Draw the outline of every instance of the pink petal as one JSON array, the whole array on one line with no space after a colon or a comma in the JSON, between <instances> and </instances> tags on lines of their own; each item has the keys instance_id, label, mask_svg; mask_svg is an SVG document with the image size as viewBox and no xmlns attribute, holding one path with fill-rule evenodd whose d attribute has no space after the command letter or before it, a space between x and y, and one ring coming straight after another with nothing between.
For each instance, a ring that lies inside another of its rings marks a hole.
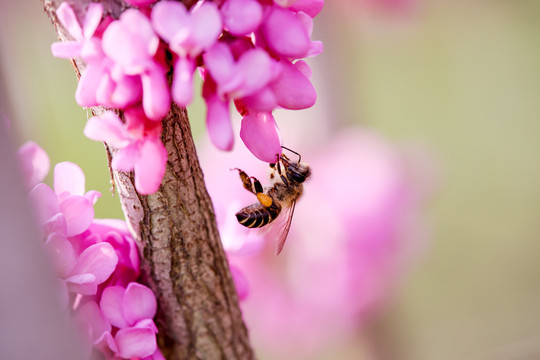
<instances>
[{"instance_id":1,"label":"pink petal","mask_svg":"<svg viewBox=\"0 0 540 360\"><path fill-rule=\"evenodd\" d=\"M47 153L38 145L34 142L25 142L18 150L17 153L20 162L27 188L31 188L43 180L49 171L50 163Z\"/></svg>"},{"instance_id":2,"label":"pink petal","mask_svg":"<svg viewBox=\"0 0 540 360\"><path fill-rule=\"evenodd\" d=\"M122 286L109 286L103 291L100 303L100 307L104 315L112 325L120 329L128 327L129 325L125 319L124 320L122 305L122 300L124 296L125 290Z\"/></svg>"},{"instance_id":3,"label":"pink petal","mask_svg":"<svg viewBox=\"0 0 540 360\"><path fill-rule=\"evenodd\" d=\"M155 352L151 356L141 359L142 360L166 360L166 359L161 352L159 348L157 348Z\"/></svg>"},{"instance_id":4,"label":"pink petal","mask_svg":"<svg viewBox=\"0 0 540 360\"><path fill-rule=\"evenodd\" d=\"M243 74L243 81L242 86L238 91L236 96L239 97L250 95L260 90L267 85L270 80L275 76L278 71L276 68L281 69L279 65L271 59L266 52L261 49L252 49L243 54L237 64L237 71Z\"/></svg>"},{"instance_id":5,"label":"pink petal","mask_svg":"<svg viewBox=\"0 0 540 360\"><path fill-rule=\"evenodd\" d=\"M67 226L65 216L60 212L55 215L49 218L42 226L42 228L45 234L49 234L56 233L62 236L67 236Z\"/></svg>"},{"instance_id":6,"label":"pink petal","mask_svg":"<svg viewBox=\"0 0 540 360\"><path fill-rule=\"evenodd\" d=\"M235 62L230 48L225 43L218 42L203 54L205 66L211 74L213 79L219 84L223 84L229 81L235 69Z\"/></svg>"},{"instance_id":7,"label":"pink petal","mask_svg":"<svg viewBox=\"0 0 540 360\"><path fill-rule=\"evenodd\" d=\"M223 17L224 25L232 35L246 35L254 31L259 25L262 19L263 12L262 7L257 0L227 0L222 6L220 10Z\"/></svg>"},{"instance_id":8,"label":"pink petal","mask_svg":"<svg viewBox=\"0 0 540 360\"><path fill-rule=\"evenodd\" d=\"M60 197L64 193L72 195L84 195L85 191L85 175L78 165L70 162L61 162L56 165L54 169L54 185L55 193Z\"/></svg>"},{"instance_id":9,"label":"pink petal","mask_svg":"<svg viewBox=\"0 0 540 360\"><path fill-rule=\"evenodd\" d=\"M316 56L320 54L324 51L324 46L322 42L320 41L312 41L308 52L306 55L306 57L312 57Z\"/></svg>"},{"instance_id":10,"label":"pink petal","mask_svg":"<svg viewBox=\"0 0 540 360\"><path fill-rule=\"evenodd\" d=\"M84 132L85 136L93 140L106 142L110 145L118 149L126 147L129 143L128 136L123 124L116 113L109 111L105 111L102 115L93 117L89 119L85 127Z\"/></svg>"},{"instance_id":11,"label":"pink petal","mask_svg":"<svg viewBox=\"0 0 540 360\"><path fill-rule=\"evenodd\" d=\"M160 186L166 167L167 158L168 154L162 142L158 139L146 139L140 149L140 157L135 164L134 168L135 174L135 185L140 194L150 194L155 192Z\"/></svg>"},{"instance_id":12,"label":"pink petal","mask_svg":"<svg viewBox=\"0 0 540 360\"><path fill-rule=\"evenodd\" d=\"M59 277L66 278L72 271L76 263L76 254L70 242L65 237L58 234L52 234L48 237L44 246L51 259L57 273Z\"/></svg>"},{"instance_id":13,"label":"pink petal","mask_svg":"<svg viewBox=\"0 0 540 360\"><path fill-rule=\"evenodd\" d=\"M191 34L190 41L195 47L191 49L189 55L193 57L199 54L204 49L206 49L213 45L217 40L222 31L222 23L219 11L216 5L211 2L205 2L193 11L191 18Z\"/></svg>"},{"instance_id":14,"label":"pink petal","mask_svg":"<svg viewBox=\"0 0 540 360\"><path fill-rule=\"evenodd\" d=\"M82 74L77 87L75 98L78 105L85 107L87 107L99 105L96 98L98 90L102 87L103 82L107 82L108 75L103 64L98 64L90 63ZM102 104L104 99L99 99ZM108 99L109 95L105 98Z\"/></svg>"},{"instance_id":15,"label":"pink petal","mask_svg":"<svg viewBox=\"0 0 540 360\"><path fill-rule=\"evenodd\" d=\"M74 58L80 56L82 48L82 43L75 41L67 41L65 42L56 42L51 45L51 51L54 56L60 58Z\"/></svg>"},{"instance_id":16,"label":"pink petal","mask_svg":"<svg viewBox=\"0 0 540 360\"><path fill-rule=\"evenodd\" d=\"M261 33L270 49L282 56L288 58L300 58L305 56L309 49L311 41L307 32L301 21L296 17L294 13L286 9L274 6L269 13L261 26Z\"/></svg>"},{"instance_id":17,"label":"pink petal","mask_svg":"<svg viewBox=\"0 0 540 360\"><path fill-rule=\"evenodd\" d=\"M115 341L113 337L109 331L105 331L107 332L103 332L101 336L96 339L93 343L95 348L102 352L103 353L107 353L110 351L109 350L115 353L118 352L118 349Z\"/></svg>"},{"instance_id":18,"label":"pink petal","mask_svg":"<svg viewBox=\"0 0 540 360\"><path fill-rule=\"evenodd\" d=\"M206 99L207 109L206 122L209 136L212 142L219 150L231 151L234 143L234 135L229 112L229 102L221 100L218 96L213 96Z\"/></svg>"},{"instance_id":19,"label":"pink petal","mask_svg":"<svg viewBox=\"0 0 540 360\"><path fill-rule=\"evenodd\" d=\"M152 24L155 30L165 42L170 42L176 34L184 28L189 21L187 11L185 7L182 3L173 1L162 1L153 6L151 16Z\"/></svg>"},{"instance_id":20,"label":"pink petal","mask_svg":"<svg viewBox=\"0 0 540 360\"><path fill-rule=\"evenodd\" d=\"M152 66L144 73L141 76L143 91L143 106L145 114L150 120L160 120L167 115L170 109L170 95L165 72L160 66Z\"/></svg>"},{"instance_id":21,"label":"pink petal","mask_svg":"<svg viewBox=\"0 0 540 360\"><path fill-rule=\"evenodd\" d=\"M93 204L88 201L84 196L73 195L67 197L60 202L60 208L65 217L67 226L67 235L72 236L77 235L85 231L90 225L94 217L94 213Z\"/></svg>"},{"instance_id":22,"label":"pink petal","mask_svg":"<svg viewBox=\"0 0 540 360\"><path fill-rule=\"evenodd\" d=\"M148 66L156 52L159 45L159 39L154 32L147 17L140 12L134 9L129 9L122 13L120 20L112 22L104 32L102 41L103 51L120 66L125 73L129 75L141 74Z\"/></svg>"},{"instance_id":23,"label":"pink petal","mask_svg":"<svg viewBox=\"0 0 540 360\"><path fill-rule=\"evenodd\" d=\"M128 324L133 325L139 321L145 319L151 319L156 315L157 305L156 298L153 292L147 287L132 281L127 287L122 303L123 314Z\"/></svg>"},{"instance_id":24,"label":"pink petal","mask_svg":"<svg viewBox=\"0 0 540 360\"><path fill-rule=\"evenodd\" d=\"M193 74L195 70L195 64L194 60L187 58L183 57L179 57L175 64L174 71L174 77L172 87L172 96L174 100L178 105L185 106L191 103L193 95Z\"/></svg>"},{"instance_id":25,"label":"pink petal","mask_svg":"<svg viewBox=\"0 0 540 360\"><path fill-rule=\"evenodd\" d=\"M100 284L107 280L115 269L118 262L118 257L111 244L107 243L97 243L89 247L82 252L72 273L73 275L80 274L92 274L95 278L95 283Z\"/></svg>"},{"instance_id":26,"label":"pink petal","mask_svg":"<svg viewBox=\"0 0 540 360\"><path fill-rule=\"evenodd\" d=\"M242 98L241 101L245 106L253 112L270 112L278 106L277 102L276 95L271 89L270 87L265 87L260 91L249 96Z\"/></svg>"},{"instance_id":27,"label":"pink petal","mask_svg":"<svg viewBox=\"0 0 540 360\"><path fill-rule=\"evenodd\" d=\"M62 23L69 33L76 40L83 40L83 33L79 23L73 10L67 2L63 2L56 11L57 16L60 22Z\"/></svg>"},{"instance_id":28,"label":"pink petal","mask_svg":"<svg viewBox=\"0 0 540 360\"><path fill-rule=\"evenodd\" d=\"M135 144L126 147L118 151L114 156L111 164L112 168L116 170L128 172L132 170L140 157L140 148Z\"/></svg>"},{"instance_id":29,"label":"pink petal","mask_svg":"<svg viewBox=\"0 0 540 360\"><path fill-rule=\"evenodd\" d=\"M281 141L279 131L276 123L272 115L268 113L258 113L256 114L249 114L242 119L240 136L247 148L260 160L270 163L275 163L277 155L281 155Z\"/></svg>"},{"instance_id":30,"label":"pink petal","mask_svg":"<svg viewBox=\"0 0 540 360\"><path fill-rule=\"evenodd\" d=\"M90 3L87 8L84 23L83 29L85 38L89 39L93 36L101 20L103 12L103 6L98 3Z\"/></svg>"},{"instance_id":31,"label":"pink petal","mask_svg":"<svg viewBox=\"0 0 540 360\"><path fill-rule=\"evenodd\" d=\"M292 10L297 12L301 11L307 13L310 17L314 18L322 9L324 4L324 0L298 0L289 8Z\"/></svg>"},{"instance_id":32,"label":"pink petal","mask_svg":"<svg viewBox=\"0 0 540 360\"><path fill-rule=\"evenodd\" d=\"M287 61L282 61L283 70L280 76L270 85L276 97L279 106L292 110L296 110L308 108L314 105L316 101L317 95L315 90L309 79L291 63ZM304 62L301 66L305 66Z\"/></svg>"},{"instance_id":33,"label":"pink petal","mask_svg":"<svg viewBox=\"0 0 540 360\"><path fill-rule=\"evenodd\" d=\"M115 107L123 109L141 100L142 93L142 89L141 78L138 76L130 76L124 75L117 81L115 85L114 90L110 96L110 101Z\"/></svg>"},{"instance_id":34,"label":"pink petal","mask_svg":"<svg viewBox=\"0 0 540 360\"><path fill-rule=\"evenodd\" d=\"M65 281L69 291L75 293L83 295L93 295L97 293L97 288L96 275L88 273L83 274L79 274L70 276Z\"/></svg>"},{"instance_id":35,"label":"pink petal","mask_svg":"<svg viewBox=\"0 0 540 360\"><path fill-rule=\"evenodd\" d=\"M95 301L88 301L80 306L76 311L75 316L78 322L85 324L90 327L91 331L91 336L93 342L98 339L106 332L111 332L111 325L106 319L103 315L98 305Z\"/></svg>"},{"instance_id":36,"label":"pink petal","mask_svg":"<svg viewBox=\"0 0 540 360\"><path fill-rule=\"evenodd\" d=\"M123 358L129 359L132 358L145 357L154 353L157 348L155 332L148 328L128 328L119 330L116 335L115 338L118 349L117 355Z\"/></svg>"},{"instance_id":37,"label":"pink petal","mask_svg":"<svg viewBox=\"0 0 540 360\"><path fill-rule=\"evenodd\" d=\"M33 206L36 212L37 221L40 225L44 224L52 217L60 212L60 207L57 196L51 188L45 184L41 183L34 187L28 195L30 202Z\"/></svg>"},{"instance_id":38,"label":"pink petal","mask_svg":"<svg viewBox=\"0 0 540 360\"><path fill-rule=\"evenodd\" d=\"M94 206L97 201L97 199L101 197L101 193L97 191L93 190L89 191L84 194L85 199L91 204Z\"/></svg>"}]
</instances>

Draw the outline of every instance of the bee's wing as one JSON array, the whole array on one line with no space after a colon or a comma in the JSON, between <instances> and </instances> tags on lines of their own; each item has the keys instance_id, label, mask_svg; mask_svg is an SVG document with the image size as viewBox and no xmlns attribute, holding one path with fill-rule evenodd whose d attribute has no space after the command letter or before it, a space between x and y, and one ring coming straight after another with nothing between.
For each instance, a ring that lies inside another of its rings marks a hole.
<instances>
[{"instance_id":1,"label":"bee's wing","mask_svg":"<svg viewBox=\"0 0 540 360\"><path fill-rule=\"evenodd\" d=\"M286 218L286 222L284 226L281 230L278 241L276 251L276 255L279 255L283 249L286 240L291 226L296 203L296 201L293 201L290 207L285 210L286 212L287 213L283 214Z\"/></svg>"}]
</instances>

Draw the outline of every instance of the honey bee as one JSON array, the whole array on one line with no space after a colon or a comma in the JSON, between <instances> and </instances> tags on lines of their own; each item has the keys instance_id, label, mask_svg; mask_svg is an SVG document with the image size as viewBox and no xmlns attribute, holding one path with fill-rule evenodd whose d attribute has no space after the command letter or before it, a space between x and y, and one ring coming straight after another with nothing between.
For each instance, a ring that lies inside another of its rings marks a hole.
<instances>
[{"instance_id":1,"label":"honey bee","mask_svg":"<svg viewBox=\"0 0 540 360\"><path fill-rule=\"evenodd\" d=\"M292 162L285 154L277 155L276 162L269 165L271 170L270 177L271 185L264 188L261 183L257 178L248 176L243 170L238 169L244 188L256 195L258 202L245 207L236 213L236 218L240 224L249 228L259 228L267 225L275 220L282 212L286 211L286 223L280 235L277 245L276 253L279 254L282 250L289 232L296 203L303 193L303 183L308 179L311 174L311 170L309 165L301 162L301 155L287 148L282 147L298 156L298 161Z\"/></svg>"}]
</instances>

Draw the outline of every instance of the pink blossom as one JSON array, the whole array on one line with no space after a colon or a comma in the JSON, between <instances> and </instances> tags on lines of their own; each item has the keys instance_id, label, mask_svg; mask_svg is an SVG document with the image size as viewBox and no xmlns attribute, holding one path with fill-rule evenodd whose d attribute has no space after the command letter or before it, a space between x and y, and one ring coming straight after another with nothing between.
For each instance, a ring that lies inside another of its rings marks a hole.
<instances>
[{"instance_id":1,"label":"pink blossom","mask_svg":"<svg viewBox=\"0 0 540 360\"><path fill-rule=\"evenodd\" d=\"M67 236L71 236L79 234L85 231L93 220L94 216L93 206L98 197L102 195L96 191L90 191L85 193L84 186L84 175L79 167L73 163L65 162L56 165L55 170L55 192L45 184L39 184L30 192L29 197L36 209L38 222L44 229L49 226L56 227L55 223L66 228L62 231Z\"/></svg>"},{"instance_id":2,"label":"pink blossom","mask_svg":"<svg viewBox=\"0 0 540 360\"><path fill-rule=\"evenodd\" d=\"M31 189L33 187L43 180L49 171L50 164L48 156L44 150L39 145L34 142L28 141L19 148L17 153L27 188Z\"/></svg>"},{"instance_id":3,"label":"pink blossom","mask_svg":"<svg viewBox=\"0 0 540 360\"><path fill-rule=\"evenodd\" d=\"M57 42L52 44L51 49L54 56L64 58L71 58L80 57L86 61L91 61L102 56L101 42L98 38L94 36L102 17L103 9L102 5L98 3L90 3L88 6L82 29L72 8L67 2L63 2L56 11L58 19L74 39L73 41Z\"/></svg>"},{"instance_id":4,"label":"pink blossom","mask_svg":"<svg viewBox=\"0 0 540 360\"><path fill-rule=\"evenodd\" d=\"M168 43L170 48L178 57L175 64L174 77L172 87L172 96L175 102L183 106L189 104L192 99L193 73L196 67L195 62L197 56L214 44L222 30L222 24L220 14L215 4L206 1L189 13L182 3L170 1L161 1L153 7L151 15L153 27L163 40Z\"/></svg>"},{"instance_id":5,"label":"pink blossom","mask_svg":"<svg viewBox=\"0 0 540 360\"><path fill-rule=\"evenodd\" d=\"M101 298L100 305L103 314L110 324L118 329L114 336L111 335L112 345L111 350L115 352L117 356L124 358L131 358L135 357L142 358L151 356L157 351L157 345L155 336L157 329L152 319L155 315L157 307L157 303L154 294L149 288L137 283L130 283L126 288L119 286L108 287L104 291Z\"/></svg>"},{"instance_id":6,"label":"pink blossom","mask_svg":"<svg viewBox=\"0 0 540 360\"><path fill-rule=\"evenodd\" d=\"M234 140L228 107L228 100L233 99L240 99L260 91L279 75L281 68L278 63L273 60L261 49L250 49L243 52L236 61L231 50L225 43L218 42L203 55L208 72L205 76L205 82L203 88L203 95L207 104L207 126L210 138L217 147L223 150L231 150ZM260 137L253 141L267 140ZM273 146L263 142L262 146ZM276 148L271 148L272 153ZM278 133L274 130L274 135Z\"/></svg>"},{"instance_id":7,"label":"pink blossom","mask_svg":"<svg viewBox=\"0 0 540 360\"><path fill-rule=\"evenodd\" d=\"M153 120L159 120L168 113L170 105L170 98L165 70L154 58L158 50L159 40L152 27L148 18L140 12L134 9L129 9L121 14L120 19L109 24L103 35L103 50L108 57L114 61L113 75L117 71L121 74L129 76L140 76L143 91L142 102L146 116Z\"/></svg>"},{"instance_id":8,"label":"pink blossom","mask_svg":"<svg viewBox=\"0 0 540 360\"><path fill-rule=\"evenodd\" d=\"M117 170L124 171L129 171L134 170L135 174L135 185L138 191L142 194L147 194L154 193L158 188L165 172L167 157L167 152L159 137L154 134L147 134L140 127L136 127L131 130L127 129L115 113L111 111L106 111L101 116L97 116L89 119L85 128L84 132L87 137L94 140L107 142L119 151L113 156L112 167Z\"/></svg>"},{"instance_id":9,"label":"pink blossom","mask_svg":"<svg viewBox=\"0 0 540 360\"><path fill-rule=\"evenodd\" d=\"M266 86L259 91L251 95L236 101L237 107L244 107L254 112L269 112L279 106L287 109L296 110L305 109L314 105L316 101L317 95L315 90L309 79L311 70L307 64L301 60L297 61L293 64L287 60L281 60L280 63L282 72Z\"/></svg>"},{"instance_id":10,"label":"pink blossom","mask_svg":"<svg viewBox=\"0 0 540 360\"><path fill-rule=\"evenodd\" d=\"M291 58L302 58L306 56L311 46L310 35L304 24L298 15L288 9L285 9L279 6L273 6L267 10L262 24L259 30L260 38L268 48L272 52L280 57Z\"/></svg>"}]
</instances>

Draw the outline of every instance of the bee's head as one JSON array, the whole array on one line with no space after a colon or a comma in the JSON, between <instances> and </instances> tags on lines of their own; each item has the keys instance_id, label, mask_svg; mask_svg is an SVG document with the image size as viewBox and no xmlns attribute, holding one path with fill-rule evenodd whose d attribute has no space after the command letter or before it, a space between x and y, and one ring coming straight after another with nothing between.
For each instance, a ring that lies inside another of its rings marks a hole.
<instances>
[{"instance_id":1,"label":"bee's head","mask_svg":"<svg viewBox=\"0 0 540 360\"><path fill-rule=\"evenodd\" d=\"M309 165L305 163L297 162L299 163L291 163L287 164L289 178L298 183L303 183L311 174L311 169Z\"/></svg>"}]
</instances>

